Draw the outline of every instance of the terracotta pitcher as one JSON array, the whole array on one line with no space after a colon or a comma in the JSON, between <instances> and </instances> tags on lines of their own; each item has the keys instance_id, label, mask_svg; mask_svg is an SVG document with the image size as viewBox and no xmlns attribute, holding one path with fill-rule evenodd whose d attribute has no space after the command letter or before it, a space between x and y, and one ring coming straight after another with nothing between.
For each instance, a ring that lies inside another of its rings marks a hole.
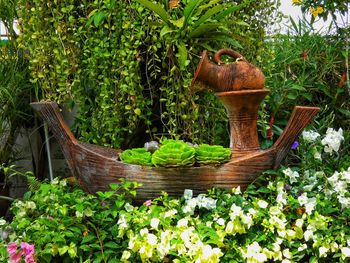
<instances>
[{"instance_id":1,"label":"terracotta pitcher","mask_svg":"<svg viewBox=\"0 0 350 263\"><path fill-rule=\"evenodd\" d=\"M192 84L194 86L199 85L212 90L215 92L221 92L243 90L250 90L263 89L265 81L264 75L260 69L247 61L242 55L235 51L230 49L221 49L214 54L214 59L217 64L215 64L209 60L206 49L202 53L201 60L195 74ZM221 55L227 55L237 60L230 64L224 64L221 59Z\"/></svg>"}]
</instances>

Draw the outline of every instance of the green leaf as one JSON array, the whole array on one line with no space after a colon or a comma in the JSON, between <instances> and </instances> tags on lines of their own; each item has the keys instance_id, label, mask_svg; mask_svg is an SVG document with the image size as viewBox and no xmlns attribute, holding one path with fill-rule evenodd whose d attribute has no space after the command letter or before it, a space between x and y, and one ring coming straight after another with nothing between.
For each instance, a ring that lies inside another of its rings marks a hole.
<instances>
[{"instance_id":1,"label":"green leaf","mask_svg":"<svg viewBox=\"0 0 350 263\"><path fill-rule=\"evenodd\" d=\"M217 21L223 20L222 19L236 11L240 10L241 9L250 2L252 1L248 1L239 5L232 6L219 13L215 18Z\"/></svg>"},{"instance_id":2,"label":"green leaf","mask_svg":"<svg viewBox=\"0 0 350 263\"><path fill-rule=\"evenodd\" d=\"M210 37L200 37L200 39L205 40L209 40L219 42L225 42L229 44L233 47L238 48L243 48L238 41L237 41L230 36L224 33L223 33L217 32L219 33L212 33Z\"/></svg>"},{"instance_id":3,"label":"green leaf","mask_svg":"<svg viewBox=\"0 0 350 263\"><path fill-rule=\"evenodd\" d=\"M162 7L158 4L153 3L147 0L135 0L139 3L143 5L151 10L160 16L163 21L164 22L170 26L170 22L168 14Z\"/></svg>"},{"instance_id":4,"label":"green leaf","mask_svg":"<svg viewBox=\"0 0 350 263\"><path fill-rule=\"evenodd\" d=\"M121 246L116 243L112 241L110 241L106 243L105 242L104 247L115 249L120 247Z\"/></svg>"},{"instance_id":5,"label":"green leaf","mask_svg":"<svg viewBox=\"0 0 350 263\"><path fill-rule=\"evenodd\" d=\"M222 11L222 7L221 4L210 9L202 16L197 20L193 26L193 29L197 28L199 26L209 19L212 16L221 11Z\"/></svg>"},{"instance_id":6,"label":"green leaf","mask_svg":"<svg viewBox=\"0 0 350 263\"><path fill-rule=\"evenodd\" d=\"M169 26L165 25L160 32L160 37L164 37L165 35L169 33L174 32L174 30L172 30Z\"/></svg>"},{"instance_id":7,"label":"green leaf","mask_svg":"<svg viewBox=\"0 0 350 263\"><path fill-rule=\"evenodd\" d=\"M170 20L170 22L174 25L179 28L182 28L184 24L185 18L183 17L179 18L181 19L174 20Z\"/></svg>"},{"instance_id":8,"label":"green leaf","mask_svg":"<svg viewBox=\"0 0 350 263\"><path fill-rule=\"evenodd\" d=\"M91 242L91 241L96 239L97 238L93 235L90 234L88 235L83 238L81 244L82 242L82 244Z\"/></svg>"},{"instance_id":9,"label":"green leaf","mask_svg":"<svg viewBox=\"0 0 350 263\"><path fill-rule=\"evenodd\" d=\"M198 5L200 5L203 0L190 0L186 6L184 10L184 19L185 17L184 24L184 29L188 23L188 22L192 16L193 13L195 9Z\"/></svg>"},{"instance_id":10,"label":"green leaf","mask_svg":"<svg viewBox=\"0 0 350 263\"><path fill-rule=\"evenodd\" d=\"M197 38L207 33L212 31L216 31L221 24L219 23L206 23L208 24L203 24L199 26L195 29L189 34L189 38Z\"/></svg>"},{"instance_id":11,"label":"green leaf","mask_svg":"<svg viewBox=\"0 0 350 263\"><path fill-rule=\"evenodd\" d=\"M185 43L181 42L177 44L178 50L178 52L177 57L178 55L179 65L181 70L184 70L186 66L187 56L188 56L187 49Z\"/></svg>"},{"instance_id":12,"label":"green leaf","mask_svg":"<svg viewBox=\"0 0 350 263\"><path fill-rule=\"evenodd\" d=\"M94 14L93 18L94 24L96 27L102 24L103 20L107 17L108 14L104 11L101 11L99 12L95 14Z\"/></svg>"}]
</instances>

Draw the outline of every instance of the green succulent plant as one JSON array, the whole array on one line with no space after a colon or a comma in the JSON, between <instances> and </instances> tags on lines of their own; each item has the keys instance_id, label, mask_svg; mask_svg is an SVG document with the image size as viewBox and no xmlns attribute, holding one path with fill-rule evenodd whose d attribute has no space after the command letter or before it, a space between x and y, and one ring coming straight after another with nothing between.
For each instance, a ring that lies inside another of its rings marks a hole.
<instances>
[{"instance_id":1,"label":"green succulent plant","mask_svg":"<svg viewBox=\"0 0 350 263\"><path fill-rule=\"evenodd\" d=\"M192 166L195 162L195 149L189 146L188 144L181 140L164 140L161 147L153 153L152 158L152 162L155 166L170 167Z\"/></svg>"},{"instance_id":2,"label":"green succulent plant","mask_svg":"<svg viewBox=\"0 0 350 263\"><path fill-rule=\"evenodd\" d=\"M124 163L140 165L152 166L152 160L151 153L147 151L143 148L136 148L132 149L129 149L124 151L120 154L120 158Z\"/></svg>"},{"instance_id":3,"label":"green succulent plant","mask_svg":"<svg viewBox=\"0 0 350 263\"><path fill-rule=\"evenodd\" d=\"M220 164L229 161L231 156L231 149L229 148L224 148L223 146L215 145L201 144L200 146L196 148L196 154L195 156L197 163L204 165L213 164Z\"/></svg>"}]
</instances>

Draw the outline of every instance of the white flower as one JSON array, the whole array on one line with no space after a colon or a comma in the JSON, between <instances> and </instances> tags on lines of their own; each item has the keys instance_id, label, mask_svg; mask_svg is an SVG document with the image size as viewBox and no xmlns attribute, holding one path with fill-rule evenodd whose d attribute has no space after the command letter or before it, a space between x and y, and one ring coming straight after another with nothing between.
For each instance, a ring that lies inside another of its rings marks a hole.
<instances>
[{"instance_id":1,"label":"white flower","mask_svg":"<svg viewBox=\"0 0 350 263\"><path fill-rule=\"evenodd\" d=\"M299 252L304 250L307 249L307 246L308 245L304 244L298 248L298 250Z\"/></svg>"},{"instance_id":2,"label":"white flower","mask_svg":"<svg viewBox=\"0 0 350 263\"><path fill-rule=\"evenodd\" d=\"M220 218L216 221L218 225L219 224L221 226L223 226L225 224L225 220L222 218Z\"/></svg>"},{"instance_id":3,"label":"white flower","mask_svg":"<svg viewBox=\"0 0 350 263\"><path fill-rule=\"evenodd\" d=\"M338 195L338 200L340 204L341 204L343 209L346 208L350 208L350 199L349 197L339 196Z\"/></svg>"},{"instance_id":4,"label":"white flower","mask_svg":"<svg viewBox=\"0 0 350 263\"><path fill-rule=\"evenodd\" d=\"M247 251L242 251L243 253L242 252L243 257L247 259L247 262L263 262L267 261L267 258L265 254L260 252L262 250L259 244L255 241L255 242L248 246L246 250Z\"/></svg>"},{"instance_id":5,"label":"white flower","mask_svg":"<svg viewBox=\"0 0 350 263\"><path fill-rule=\"evenodd\" d=\"M316 199L314 196L313 198L309 198L307 204L305 204L305 209L306 213L310 215L314 209L316 205Z\"/></svg>"},{"instance_id":6,"label":"white flower","mask_svg":"<svg viewBox=\"0 0 350 263\"><path fill-rule=\"evenodd\" d=\"M124 207L127 212L130 212L134 210L134 208L130 203L126 203Z\"/></svg>"},{"instance_id":7,"label":"white flower","mask_svg":"<svg viewBox=\"0 0 350 263\"><path fill-rule=\"evenodd\" d=\"M257 204L258 204L259 207L264 209L267 208L268 204L267 202L263 200L259 200Z\"/></svg>"},{"instance_id":8,"label":"white flower","mask_svg":"<svg viewBox=\"0 0 350 263\"><path fill-rule=\"evenodd\" d=\"M127 220L124 214L121 214L117 223L119 226L119 227L123 228L127 228L128 227Z\"/></svg>"},{"instance_id":9,"label":"white flower","mask_svg":"<svg viewBox=\"0 0 350 263\"><path fill-rule=\"evenodd\" d=\"M184 199L187 200L191 199L193 196L193 191L190 189L185 189L184 192Z\"/></svg>"},{"instance_id":10,"label":"white flower","mask_svg":"<svg viewBox=\"0 0 350 263\"><path fill-rule=\"evenodd\" d=\"M292 257L292 255L290 251L288 250L290 249L284 249L282 252L283 256L287 258L287 259L291 259Z\"/></svg>"},{"instance_id":11,"label":"white flower","mask_svg":"<svg viewBox=\"0 0 350 263\"><path fill-rule=\"evenodd\" d=\"M320 257L326 257L327 255L328 250L330 249L322 246L320 248L319 246L319 251Z\"/></svg>"},{"instance_id":12,"label":"white flower","mask_svg":"<svg viewBox=\"0 0 350 263\"><path fill-rule=\"evenodd\" d=\"M341 249L342 257L343 259L348 258L350 258L350 248L348 247L342 247Z\"/></svg>"},{"instance_id":13,"label":"white flower","mask_svg":"<svg viewBox=\"0 0 350 263\"><path fill-rule=\"evenodd\" d=\"M212 198L204 196L206 195L200 194L197 198L197 204L199 208L205 208L209 210L215 209L216 207L216 201L218 201Z\"/></svg>"},{"instance_id":14,"label":"white flower","mask_svg":"<svg viewBox=\"0 0 350 263\"><path fill-rule=\"evenodd\" d=\"M313 238L314 234L313 236L313 231L311 230L306 230L304 233L304 237L305 241L308 241Z\"/></svg>"},{"instance_id":15,"label":"white flower","mask_svg":"<svg viewBox=\"0 0 350 263\"><path fill-rule=\"evenodd\" d=\"M289 168L285 169L284 168L283 173L288 177L289 177L290 184L291 183L293 183L298 181L299 180L295 179L299 177L299 173L296 171L294 171Z\"/></svg>"},{"instance_id":16,"label":"white flower","mask_svg":"<svg viewBox=\"0 0 350 263\"><path fill-rule=\"evenodd\" d=\"M147 240L148 244L152 245L150 246L155 246L157 243L157 237L153 234L147 234Z\"/></svg>"},{"instance_id":17,"label":"white flower","mask_svg":"<svg viewBox=\"0 0 350 263\"><path fill-rule=\"evenodd\" d=\"M131 255L130 251L126 250L124 250L121 258L122 261L125 261L129 259Z\"/></svg>"},{"instance_id":18,"label":"white flower","mask_svg":"<svg viewBox=\"0 0 350 263\"><path fill-rule=\"evenodd\" d=\"M350 183L350 166L347 171L342 172L342 179L345 180L349 185Z\"/></svg>"},{"instance_id":19,"label":"white flower","mask_svg":"<svg viewBox=\"0 0 350 263\"><path fill-rule=\"evenodd\" d=\"M304 221L301 219L297 219L295 223L296 226L300 228L302 228Z\"/></svg>"},{"instance_id":20,"label":"white flower","mask_svg":"<svg viewBox=\"0 0 350 263\"><path fill-rule=\"evenodd\" d=\"M183 218L179 220L177 224L177 227L186 227L188 224L188 219L184 218Z\"/></svg>"},{"instance_id":21,"label":"white flower","mask_svg":"<svg viewBox=\"0 0 350 263\"><path fill-rule=\"evenodd\" d=\"M231 209L232 212L230 214L231 219L233 220L238 216L241 214L242 210L242 208L241 207L234 204L232 204Z\"/></svg>"},{"instance_id":22,"label":"white flower","mask_svg":"<svg viewBox=\"0 0 350 263\"><path fill-rule=\"evenodd\" d=\"M301 206L304 206L308 201L307 193L304 193L298 197L298 201Z\"/></svg>"},{"instance_id":23,"label":"white flower","mask_svg":"<svg viewBox=\"0 0 350 263\"><path fill-rule=\"evenodd\" d=\"M160 221L158 218L152 218L150 224L152 228L157 229Z\"/></svg>"},{"instance_id":24,"label":"white flower","mask_svg":"<svg viewBox=\"0 0 350 263\"><path fill-rule=\"evenodd\" d=\"M242 193L239 185L238 187L234 188L232 188L232 193L236 195L238 195Z\"/></svg>"},{"instance_id":25,"label":"white flower","mask_svg":"<svg viewBox=\"0 0 350 263\"><path fill-rule=\"evenodd\" d=\"M164 218L171 217L175 215L175 213L176 215L178 211L176 209L172 209L164 213Z\"/></svg>"},{"instance_id":26,"label":"white flower","mask_svg":"<svg viewBox=\"0 0 350 263\"><path fill-rule=\"evenodd\" d=\"M292 262L288 259L283 259L281 263L290 263Z\"/></svg>"},{"instance_id":27,"label":"white flower","mask_svg":"<svg viewBox=\"0 0 350 263\"><path fill-rule=\"evenodd\" d=\"M336 131L332 128L328 128L326 134L325 138L321 141L321 144L325 146L324 149L324 151L328 153L332 153L333 151L338 152L342 140L344 140L343 134L343 130L341 128L337 131Z\"/></svg>"},{"instance_id":28,"label":"white flower","mask_svg":"<svg viewBox=\"0 0 350 263\"><path fill-rule=\"evenodd\" d=\"M5 225L6 224L6 220L0 219L0 226Z\"/></svg>"},{"instance_id":29,"label":"white flower","mask_svg":"<svg viewBox=\"0 0 350 263\"><path fill-rule=\"evenodd\" d=\"M314 158L318 160L322 161L322 157L320 152L316 151L314 154Z\"/></svg>"},{"instance_id":30,"label":"white flower","mask_svg":"<svg viewBox=\"0 0 350 263\"><path fill-rule=\"evenodd\" d=\"M319 136L320 138L320 134L314 131L303 131L302 134L303 139L308 142L312 142L316 140Z\"/></svg>"}]
</instances>

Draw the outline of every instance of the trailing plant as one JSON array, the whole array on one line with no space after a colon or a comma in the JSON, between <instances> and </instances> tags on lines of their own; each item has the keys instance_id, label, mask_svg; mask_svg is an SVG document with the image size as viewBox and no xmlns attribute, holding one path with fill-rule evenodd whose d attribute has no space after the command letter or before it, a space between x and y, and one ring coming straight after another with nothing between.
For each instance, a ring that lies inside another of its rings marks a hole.
<instances>
[{"instance_id":1,"label":"trailing plant","mask_svg":"<svg viewBox=\"0 0 350 263\"><path fill-rule=\"evenodd\" d=\"M237 12L243 8L249 9L255 1L241 1L238 5L227 1L135 1L85 1L77 3L70 0L65 0L58 3L35 0L27 1L19 0L20 27L21 33L19 40L20 46L27 51L32 75L32 81L42 88L45 98L72 105L77 104L79 110L74 129L82 140L101 145L125 148L138 147L150 139L158 138L165 134L175 137L176 135L187 141L228 144L228 139L227 119L225 111L213 94L204 92L193 95L189 88L202 47L213 50L226 46L240 47L234 36L226 25L242 24L244 14ZM204 129L209 131L205 133L198 132Z\"/></svg>"},{"instance_id":2,"label":"trailing plant","mask_svg":"<svg viewBox=\"0 0 350 263\"><path fill-rule=\"evenodd\" d=\"M234 188L230 191L212 189L195 197L190 189L185 190L181 198L173 198L165 194L153 200L148 200L142 205L134 206L125 194L135 194L136 184L125 182L112 185L112 190L107 192L98 192L96 196L85 193L78 188L67 185L66 181L56 179L51 183L42 183L39 189L26 194L23 200L16 201L12 207L14 218L12 222L0 221L2 237L0 241L0 258L4 263L14 254L13 247L34 246L31 255L37 262L165 262L284 262L348 262L350 255L350 230L349 226L350 206L350 161L341 149L348 144L349 134L332 128L322 135L315 131L304 132L297 148L302 164L295 167L283 167L277 171L268 171L253 184L242 194L240 188ZM315 155L311 149L317 149L320 155Z\"/></svg>"}]
</instances>

